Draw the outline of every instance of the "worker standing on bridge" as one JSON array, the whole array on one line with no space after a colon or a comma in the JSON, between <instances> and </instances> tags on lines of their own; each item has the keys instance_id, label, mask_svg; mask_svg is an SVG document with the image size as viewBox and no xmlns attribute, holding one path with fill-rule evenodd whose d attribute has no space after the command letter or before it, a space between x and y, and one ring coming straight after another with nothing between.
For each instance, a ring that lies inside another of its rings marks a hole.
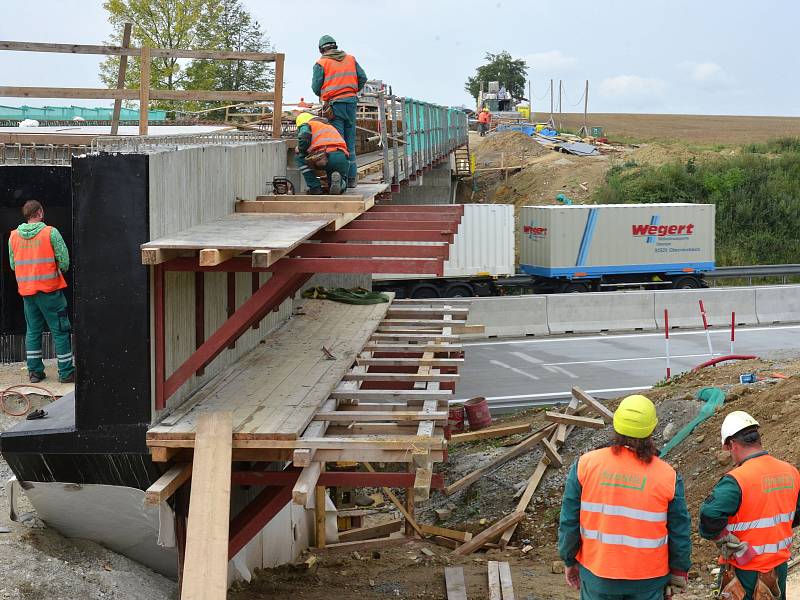
<instances>
[{"instance_id":1,"label":"worker standing on bridge","mask_svg":"<svg viewBox=\"0 0 800 600\"><path fill-rule=\"evenodd\" d=\"M338 49L336 41L329 35L322 35L318 44L321 57L313 67L312 90L323 102L323 114L337 130L346 142L350 165L347 178L347 187L355 188L357 177L356 146L356 128L357 94L367 82L366 74L353 56Z\"/></svg>"},{"instance_id":2,"label":"worker standing on bridge","mask_svg":"<svg viewBox=\"0 0 800 600\"><path fill-rule=\"evenodd\" d=\"M322 193L321 183L313 171L317 169L325 169L328 177L329 194L337 195L344 192L347 176L350 167L347 148L343 138L335 128L325 120L307 112L302 112L296 118L298 144L296 158L296 164L302 174L311 195L317 195Z\"/></svg>"},{"instance_id":3,"label":"worker standing on bridge","mask_svg":"<svg viewBox=\"0 0 800 600\"><path fill-rule=\"evenodd\" d=\"M727 597L761 600L786 599L786 583L792 540L792 528L800 525L800 475L794 466L771 456L762 448L758 422L746 412L734 411L726 416L721 427L721 441L724 449L729 451L736 466L721 478L701 507L699 519L699 532L702 537L715 541L721 552L720 590L732 594Z\"/></svg>"},{"instance_id":4,"label":"worker standing on bridge","mask_svg":"<svg viewBox=\"0 0 800 600\"><path fill-rule=\"evenodd\" d=\"M691 560L690 518L685 502L683 481L671 466L657 457L657 451L651 436L658 422L654 404L641 394L624 398L614 414L613 423L615 433L610 446L583 454L571 467L566 484L561 509L558 546L560 555L566 566L565 573L567 584L581 591L581 600L663 600L666 586L685 589Z\"/></svg>"},{"instance_id":5,"label":"worker standing on bridge","mask_svg":"<svg viewBox=\"0 0 800 600\"><path fill-rule=\"evenodd\" d=\"M481 111L478 116L478 126L479 134L482 138L485 136L491 121L491 115L487 107L483 107Z\"/></svg>"},{"instance_id":6,"label":"worker standing on bridge","mask_svg":"<svg viewBox=\"0 0 800 600\"><path fill-rule=\"evenodd\" d=\"M11 232L9 239L9 266L14 270L19 292L23 299L26 328L26 346L27 366L30 383L37 383L45 379L42 345L42 336L46 324L55 342L59 379L63 383L74 382L74 368L71 344L71 327L67 310L67 304L63 291L67 285L62 273L69 268L69 253L60 232L55 228L44 223L44 209L37 200L29 200L23 205L22 212L26 222Z\"/></svg>"}]
</instances>

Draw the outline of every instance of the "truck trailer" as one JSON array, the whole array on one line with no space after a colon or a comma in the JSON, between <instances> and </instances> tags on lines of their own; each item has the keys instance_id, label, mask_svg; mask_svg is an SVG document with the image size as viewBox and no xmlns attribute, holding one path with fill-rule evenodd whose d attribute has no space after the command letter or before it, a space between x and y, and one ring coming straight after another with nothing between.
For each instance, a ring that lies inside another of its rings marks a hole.
<instances>
[{"instance_id":1,"label":"truck trailer","mask_svg":"<svg viewBox=\"0 0 800 600\"><path fill-rule=\"evenodd\" d=\"M394 292L400 297L420 298L490 296L530 293L572 293L637 288L649 289L666 288L686 289L706 287L704 275L715 269L715 206L711 204L671 203L667 204L649 204L524 206L515 225L513 205L465 205L464 216L450 248L450 258L445 264L444 277L402 277L377 275L373 277L373 289ZM519 251L519 266L515 267L515 246Z\"/></svg>"}]
</instances>

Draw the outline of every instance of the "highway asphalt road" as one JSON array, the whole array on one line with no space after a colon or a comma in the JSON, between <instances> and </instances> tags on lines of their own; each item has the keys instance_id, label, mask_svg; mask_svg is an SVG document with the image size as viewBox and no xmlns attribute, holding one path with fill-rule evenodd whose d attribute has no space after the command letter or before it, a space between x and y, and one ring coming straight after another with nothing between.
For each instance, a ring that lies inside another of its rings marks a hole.
<instances>
[{"instance_id":1,"label":"highway asphalt road","mask_svg":"<svg viewBox=\"0 0 800 600\"><path fill-rule=\"evenodd\" d=\"M476 396L486 396L493 411L563 401L569 397L571 386L577 386L601 398L612 398L648 388L664 378L666 371L664 332L637 333L535 338L493 339L464 343L466 360L457 389L457 397L461 400ZM767 355L776 351L794 351L800 354L800 325L778 325L767 327L737 328L735 350L737 354ZM671 370L673 375L692 368L710 358L705 331L676 331L670 333ZM715 356L730 354L730 332L719 329L710 333Z\"/></svg>"}]
</instances>

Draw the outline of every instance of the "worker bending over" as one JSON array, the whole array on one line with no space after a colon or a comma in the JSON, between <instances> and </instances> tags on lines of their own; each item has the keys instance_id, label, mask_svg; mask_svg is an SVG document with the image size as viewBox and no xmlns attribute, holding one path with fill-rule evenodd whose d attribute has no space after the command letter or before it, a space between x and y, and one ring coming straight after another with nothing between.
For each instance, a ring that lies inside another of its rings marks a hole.
<instances>
[{"instance_id":1,"label":"worker bending over","mask_svg":"<svg viewBox=\"0 0 800 600\"><path fill-rule=\"evenodd\" d=\"M321 183L313 171L317 169L326 170L329 193L335 195L343 193L349 168L348 153L344 140L335 128L324 119L317 117L307 112L302 112L296 118L298 143L296 158L296 164L301 172L311 195L317 195L322 193Z\"/></svg>"},{"instance_id":2,"label":"worker bending over","mask_svg":"<svg viewBox=\"0 0 800 600\"><path fill-rule=\"evenodd\" d=\"M667 585L685 590L691 558L690 519L685 501L683 481L671 466L657 457L657 451L651 436L658 422L654 404L643 395L632 395L621 402L613 417L614 437L610 446L583 454L572 466L568 475L561 508L558 542L560 555L566 566L566 582L580 591L582 600L663 600Z\"/></svg>"},{"instance_id":3,"label":"worker bending over","mask_svg":"<svg viewBox=\"0 0 800 600\"><path fill-rule=\"evenodd\" d=\"M26 348L27 366L30 383L37 383L45 379L45 370L42 358L42 335L46 324L53 336L57 358L59 381L63 383L74 382L74 368L71 344L71 330L66 299L62 291L67 285L62 273L68 270L70 262L68 250L61 235L57 229L44 223L44 213L42 205L37 200L29 200L23 205L22 212L26 221L11 232L9 239L9 254L10 268L14 270L19 292L23 299L24 313L26 324Z\"/></svg>"},{"instance_id":4,"label":"worker bending over","mask_svg":"<svg viewBox=\"0 0 800 600\"><path fill-rule=\"evenodd\" d=\"M347 187L352 188L356 186L357 173L356 150L356 128L357 94L367 82L367 76L354 57L338 49L336 41L330 35L323 35L320 39L318 45L321 56L313 67L312 90L323 102L324 115L337 130L345 141L349 155L349 170L347 174Z\"/></svg>"},{"instance_id":5,"label":"worker bending over","mask_svg":"<svg viewBox=\"0 0 800 600\"><path fill-rule=\"evenodd\" d=\"M771 456L762 448L758 422L746 412L734 411L726 416L721 427L721 440L724 449L729 451L736 466L720 480L701 506L699 520L699 532L702 537L715 541L721 552L720 588L732 599L769 600L786 597L787 564L792 544L792 528L800 524L800 508L798 492L800 488L800 475L794 466Z\"/></svg>"}]
</instances>

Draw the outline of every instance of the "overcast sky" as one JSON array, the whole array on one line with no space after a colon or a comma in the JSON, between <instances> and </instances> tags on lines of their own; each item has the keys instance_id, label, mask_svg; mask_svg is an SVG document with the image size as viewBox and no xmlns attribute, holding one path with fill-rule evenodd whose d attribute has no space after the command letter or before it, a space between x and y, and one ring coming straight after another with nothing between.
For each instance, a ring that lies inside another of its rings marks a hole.
<instances>
[{"instance_id":1,"label":"overcast sky","mask_svg":"<svg viewBox=\"0 0 800 600\"><path fill-rule=\"evenodd\" d=\"M589 111L612 112L776 115L800 116L800 80L797 76L799 53L797 44L800 3L793 0L509 0L497 1L405 0L335 1L243 0L277 48L286 54L285 98L291 102L310 97L311 66L318 55L316 44L321 33L333 34L341 48L355 55L370 77L386 81L399 94L449 105L474 104L464 90L464 81L481 64L484 53L505 50L527 60L534 89L534 108L544 112L550 105L546 97L549 78L564 79L564 110L577 111L585 78L590 81ZM0 39L9 40L97 44L108 39L111 32L100 0L0 0ZM0 52L0 85L99 87L98 67L100 56ZM73 102L0 98L0 104L67 104ZM84 101L79 104L106 105L103 101Z\"/></svg>"}]
</instances>

